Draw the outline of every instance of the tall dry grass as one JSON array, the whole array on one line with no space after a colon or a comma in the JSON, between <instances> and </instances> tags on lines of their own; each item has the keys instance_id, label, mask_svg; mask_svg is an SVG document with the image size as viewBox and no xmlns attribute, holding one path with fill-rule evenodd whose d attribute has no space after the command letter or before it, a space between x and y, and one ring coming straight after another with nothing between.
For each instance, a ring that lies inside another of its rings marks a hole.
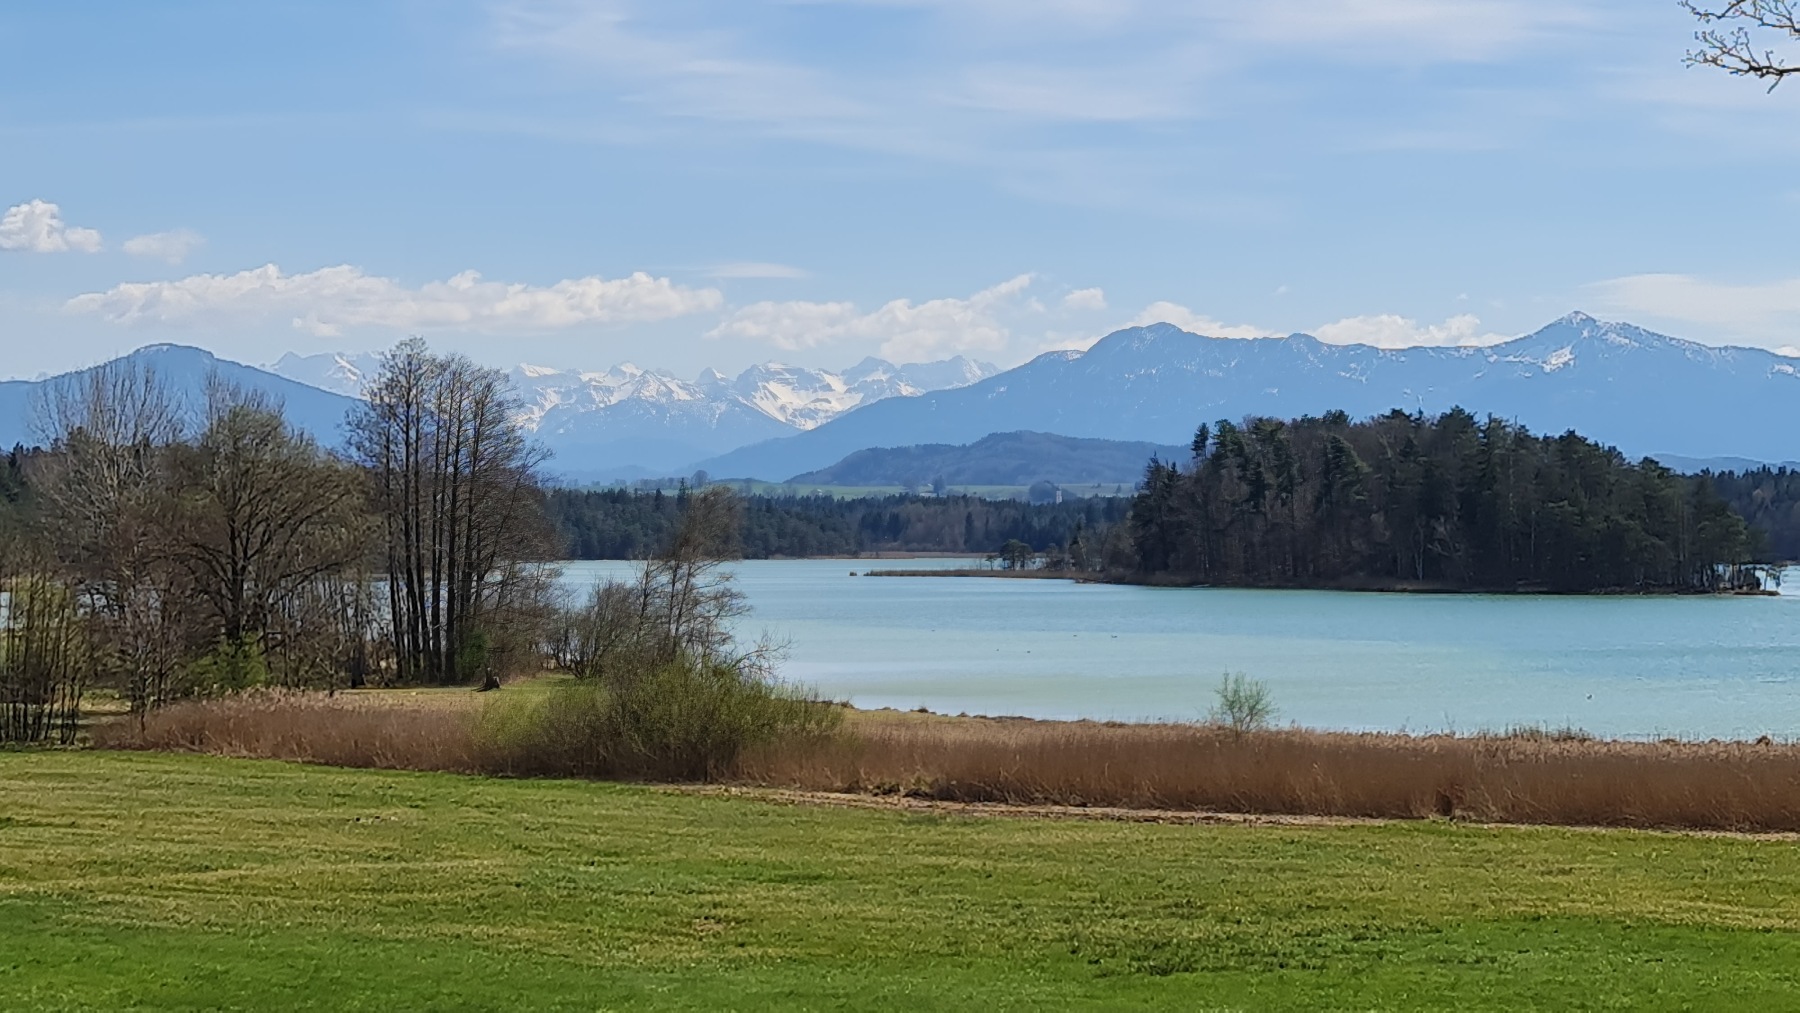
<instances>
[{"instance_id":1,"label":"tall dry grass","mask_svg":"<svg viewBox=\"0 0 1800 1013\"><path fill-rule=\"evenodd\" d=\"M271 690L211 699L186 701L160 708L142 717L123 717L95 725L91 737L96 748L192 752L244 758L265 758L348 767L477 773L486 772L486 760L477 732L481 713L474 694L327 694Z\"/></svg>"},{"instance_id":2,"label":"tall dry grass","mask_svg":"<svg viewBox=\"0 0 1800 1013\"><path fill-rule=\"evenodd\" d=\"M1535 733L1469 737L1338 733L1292 730L1241 733L1210 726L933 718L892 715L856 723L856 734L807 748L769 750L751 757L739 771L747 782L819 791L908 794L937 800L1383 818L1453 817L1485 822L1751 831L1800 831L1800 747L1779 744L1610 742Z\"/></svg>"},{"instance_id":3,"label":"tall dry grass","mask_svg":"<svg viewBox=\"0 0 1800 1013\"><path fill-rule=\"evenodd\" d=\"M799 746L831 736L841 724L841 708L814 701L779 684L744 678L726 665L674 665L655 669L626 684L610 686L567 680L496 694L428 692L309 693L275 690L188 701L96 725L91 737L98 748L195 752L237 757L278 759L338 766L547 777L590 777L656 781L698 781L734 778L744 751L779 741Z\"/></svg>"},{"instance_id":4,"label":"tall dry grass","mask_svg":"<svg viewBox=\"0 0 1800 1013\"><path fill-rule=\"evenodd\" d=\"M1779 743L1598 741L1537 733L1470 737L1340 733L1282 730L1241 733L1209 726L1056 722L857 712L838 735L803 737L749 750L720 781L807 791L900 794L946 801L1385 818L1451 817L1486 822L1767 832L1800 830L1800 746ZM520 773L518 755L484 745L482 707L473 695L421 703L352 695L269 694L164 707L142 724L129 719L95 729L97 746L181 750L352 766L482 773Z\"/></svg>"}]
</instances>

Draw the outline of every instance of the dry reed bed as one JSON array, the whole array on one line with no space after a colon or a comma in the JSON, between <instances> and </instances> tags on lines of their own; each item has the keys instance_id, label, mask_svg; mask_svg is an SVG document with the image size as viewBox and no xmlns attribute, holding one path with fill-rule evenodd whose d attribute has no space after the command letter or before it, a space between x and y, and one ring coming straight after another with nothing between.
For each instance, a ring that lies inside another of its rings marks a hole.
<instances>
[{"instance_id":1,"label":"dry reed bed","mask_svg":"<svg viewBox=\"0 0 1800 1013\"><path fill-rule=\"evenodd\" d=\"M1594 741L1535 735L1453 737L1276 730L1241 735L1216 727L935 717L858 712L838 736L765 748L739 762L735 783L805 791L898 794L941 801L1380 818L1452 817L1484 822L1773 832L1800 832L1800 746L1774 743ZM144 722L123 721L96 729L97 746L190 751L363 767L493 773L510 769L506 761L481 743L480 709L463 703L408 707L363 696L264 695L186 704L161 710Z\"/></svg>"},{"instance_id":2,"label":"dry reed bed","mask_svg":"<svg viewBox=\"0 0 1800 1013\"><path fill-rule=\"evenodd\" d=\"M857 722L855 736L804 748L776 749L745 764L744 776L751 783L820 791L898 793L949 801L1386 818L1456 817L1486 822L1765 831L1800 831L1800 747L1773 743L1596 741L1535 735L1453 737L1278 730L1239 735L1218 727L978 719L890 720Z\"/></svg>"},{"instance_id":3,"label":"dry reed bed","mask_svg":"<svg viewBox=\"0 0 1800 1013\"><path fill-rule=\"evenodd\" d=\"M216 699L185 702L161 708L141 718L127 717L96 725L91 736L97 748L206 753L231 757L277 759L344 767L484 773L477 732L479 709L471 705L476 695L359 693L333 695L271 691Z\"/></svg>"}]
</instances>

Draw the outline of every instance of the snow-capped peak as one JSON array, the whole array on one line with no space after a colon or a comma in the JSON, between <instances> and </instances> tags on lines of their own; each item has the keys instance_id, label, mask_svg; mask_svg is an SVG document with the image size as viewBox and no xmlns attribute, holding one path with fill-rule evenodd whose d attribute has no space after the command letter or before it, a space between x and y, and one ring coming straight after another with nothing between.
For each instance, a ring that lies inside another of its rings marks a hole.
<instances>
[{"instance_id":1,"label":"snow-capped peak","mask_svg":"<svg viewBox=\"0 0 1800 1013\"><path fill-rule=\"evenodd\" d=\"M692 381L625 362L595 372L521 363L507 373L522 402L521 418L531 429L604 427L606 415L623 411L685 411L716 425L739 410L794 430L812 429L856 407L889 397L908 396L972 383L998 372L996 367L958 357L950 360L901 366L871 357L845 371L829 371L772 362L751 366L733 378L713 369L704 370ZM377 356L327 353L305 356L289 353L273 366L273 371L295 380L347 394L359 394L366 379L378 365Z\"/></svg>"},{"instance_id":2,"label":"snow-capped peak","mask_svg":"<svg viewBox=\"0 0 1800 1013\"><path fill-rule=\"evenodd\" d=\"M285 354L269 368L271 372L314 387L349 396L360 396L367 380L379 367L379 355L375 353L325 353L303 356L290 352Z\"/></svg>"}]
</instances>

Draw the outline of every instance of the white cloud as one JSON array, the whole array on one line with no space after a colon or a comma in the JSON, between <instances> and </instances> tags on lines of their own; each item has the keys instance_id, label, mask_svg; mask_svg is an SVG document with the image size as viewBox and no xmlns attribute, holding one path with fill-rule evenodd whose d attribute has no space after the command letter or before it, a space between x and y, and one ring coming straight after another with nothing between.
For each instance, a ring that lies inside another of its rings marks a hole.
<instances>
[{"instance_id":1,"label":"white cloud","mask_svg":"<svg viewBox=\"0 0 1800 1013\"><path fill-rule=\"evenodd\" d=\"M1063 297L1062 304L1064 309L1072 311L1097 311L1106 309L1107 305L1104 292L1101 288L1095 287L1071 291Z\"/></svg>"},{"instance_id":2,"label":"white cloud","mask_svg":"<svg viewBox=\"0 0 1800 1013\"><path fill-rule=\"evenodd\" d=\"M803 279L811 277L811 272L799 267L776 263L764 262L734 262L717 265L708 271L707 276L720 279Z\"/></svg>"},{"instance_id":3,"label":"white cloud","mask_svg":"<svg viewBox=\"0 0 1800 1013\"><path fill-rule=\"evenodd\" d=\"M58 204L36 199L10 207L0 219L0 250L40 253L75 252L94 253L102 249L102 236L97 230L71 226L64 222Z\"/></svg>"},{"instance_id":4,"label":"white cloud","mask_svg":"<svg viewBox=\"0 0 1800 1013\"><path fill-rule=\"evenodd\" d=\"M1495 344L1510 339L1505 335L1481 332L1479 318L1471 314L1459 314L1446 319L1443 323L1422 325L1413 319L1394 314L1382 314L1351 317L1317 327L1312 333L1322 341L1334 344L1361 344L1384 348L1403 348L1427 346L1478 346Z\"/></svg>"},{"instance_id":5,"label":"white cloud","mask_svg":"<svg viewBox=\"0 0 1800 1013\"><path fill-rule=\"evenodd\" d=\"M1789 345L1780 347L1773 349L1776 353L1784 356L1800 358L1800 345Z\"/></svg>"},{"instance_id":6,"label":"white cloud","mask_svg":"<svg viewBox=\"0 0 1800 1013\"><path fill-rule=\"evenodd\" d=\"M1023 309L1021 297L1033 279L1025 273L963 299L943 298L916 304L907 299L896 299L867 314L849 302L766 301L742 307L706 334L707 338L757 341L790 351L848 340L880 342L879 354L897 361L919 361L962 353L999 351L1007 345L1011 331L1002 318L1007 311Z\"/></svg>"},{"instance_id":7,"label":"white cloud","mask_svg":"<svg viewBox=\"0 0 1800 1013\"><path fill-rule=\"evenodd\" d=\"M1423 324L1395 313L1352 317L1323 325L1310 332L1319 340L1335 344L1365 344L1383 348L1486 345L1508 340L1508 336L1481 332L1479 319L1470 313L1452 316L1440 324ZM1148 306L1124 326L1144 326L1155 323L1170 323L1190 332L1210 337L1246 339L1280 337L1283 333L1251 325L1229 325L1173 302L1159 301ZM1097 338L1078 344L1066 343L1057 347L1088 347Z\"/></svg>"},{"instance_id":8,"label":"white cloud","mask_svg":"<svg viewBox=\"0 0 1800 1013\"><path fill-rule=\"evenodd\" d=\"M1144 326L1156 323L1170 323L1186 331L1210 337L1233 338L1259 338L1281 336L1275 332L1251 325L1228 325L1218 320L1198 313L1182 305L1166 301L1159 301L1151 304L1125 325L1129 327Z\"/></svg>"},{"instance_id":9,"label":"white cloud","mask_svg":"<svg viewBox=\"0 0 1800 1013\"><path fill-rule=\"evenodd\" d=\"M187 228L137 236L127 240L122 246L123 251L131 255L163 260L171 264L179 264L193 251L204 245L204 237Z\"/></svg>"},{"instance_id":10,"label":"white cloud","mask_svg":"<svg viewBox=\"0 0 1800 1013\"><path fill-rule=\"evenodd\" d=\"M473 270L415 288L344 265L291 276L273 264L231 275L197 275L176 281L121 284L110 290L77 296L66 303L69 311L94 314L120 324L223 325L288 316L296 327L321 336L337 335L345 328L369 326L406 331L424 329L543 331L580 325L656 321L719 308L723 298L716 289L693 289L639 272L615 281L591 276L541 286L483 281Z\"/></svg>"},{"instance_id":11,"label":"white cloud","mask_svg":"<svg viewBox=\"0 0 1800 1013\"><path fill-rule=\"evenodd\" d=\"M1792 345L1796 332L1800 332L1800 277L1759 283L1725 283L1679 274L1645 274L1612 279L1589 286L1604 308L1627 316L1650 317L1733 334L1769 347Z\"/></svg>"},{"instance_id":12,"label":"white cloud","mask_svg":"<svg viewBox=\"0 0 1800 1013\"><path fill-rule=\"evenodd\" d=\"M764 301L740 308L707 333L708 338L756 341L786 350L798 350L831 343L851 335L854 323L861 319L854 302Z\"/></svg>"}]
</instances>

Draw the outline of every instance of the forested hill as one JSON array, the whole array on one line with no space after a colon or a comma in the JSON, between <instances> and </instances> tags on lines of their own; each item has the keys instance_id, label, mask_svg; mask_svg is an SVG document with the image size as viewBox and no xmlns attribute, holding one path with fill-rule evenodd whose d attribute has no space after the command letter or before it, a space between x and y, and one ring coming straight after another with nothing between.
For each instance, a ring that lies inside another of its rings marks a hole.
<instances>
[{"instance_id":1,"label":"forested hill","mask_svg":"<svg viewBox=\"0 0 1800 1013\"><path fill-rule=\"evenodd\" d=\"M1652 464L1629 464L1615 452L1574 435L1540 438L1511 426L1454 412L1437 420L1395 414L1355 425L1340 414L1288 423L1266 420L1209 427L1201 463L1155 464L1143 495L1041 505L970 497L745 497L740 549L747 558L849 555L885 551L991 554L1013 539L1052 555L1081 533L1088 567L1213 583L1368 586L1409 583L1500 589L1676 589L1706 585L1709 562L1800 561L1800 471L1777 469L1687 477ZM546 494L545 507L566 554L575 559L644 558L667 540L686 502L681 494L558 490ZM1135 503L1136 524L1123 524Z\"/></svg>"},{"instance_id":2,"label":"forested hill","mask_svg":"<svg viewBox=\"0 0 1800 1013\"><path fill-rule=\"evenodd\" d=\"M1716 591L1734 587L1743 576L1736 568L1766 552L1748 525L1716 491L1712 477L1679 475L1651 461L1631 465L1619 452L1574 434L1543 438L1496 418L1482 422L1459 408L1436 418L1397 412L1356 423L1341 412L1289 422L1257 419L1200 428L1188 467L1153 463L1132 509L1131 526L1141 574L1205 583L1310 586L1409 584L1469 589L1583 591Z\"/></svg>"},{"instance_id":3,"label":"forested hill","mask_svg":"<svg viewBox=\"0 0 1800 1013\"><path fill-rule=\"evenodd\" d=\"M792 477L789 482L799 485L879 486L889 485L1024 486L1043 480L1063 485L1122 484L1128 489L1138 481L1145 463L1153 456L1168 456L1178 449L1149 443L1078 438L1024 431L991 434L968 445L932 444L859 450L830 467Z\"/></svg>"},{"instance_id":4,"label":"forested hill","mask_svg":"<svg viewBox=\"0 0 1800 1013\"><path fill-rule=\"evenodd\" d=\"M1800 470L1789 468L1764 468L1708 475L1716 490L1731 506L1763 539L1763 555L1770 560L1800 564Z\"/></svg>"},{"instance_id":5,"label":"forested hill","mask_svg":"<svg viewBox=\"0 0 1800 1013\"><path fill-rule=\"evenodd\" d=\"M745 496L740 550L746 558L844 556L883 551L951 552L984 555L998 551L1007 541L1018 540L1041 552L1064 546L1080 531L1092 540L1109 528L1124 536L1123 521L1130 502L1126 497L1096 498L1037 505L1015 500L991 500L968 496L927 497L897 496L841 500L823 496L787 497ZM547 494L546 509L572 559L643 559L665 546L686 503L686 495L617 490L595 491L556 490ZM1122 566L1130 563L1129 546L1122 543L1112 547Z\"/></svg>"}]
</instances>

